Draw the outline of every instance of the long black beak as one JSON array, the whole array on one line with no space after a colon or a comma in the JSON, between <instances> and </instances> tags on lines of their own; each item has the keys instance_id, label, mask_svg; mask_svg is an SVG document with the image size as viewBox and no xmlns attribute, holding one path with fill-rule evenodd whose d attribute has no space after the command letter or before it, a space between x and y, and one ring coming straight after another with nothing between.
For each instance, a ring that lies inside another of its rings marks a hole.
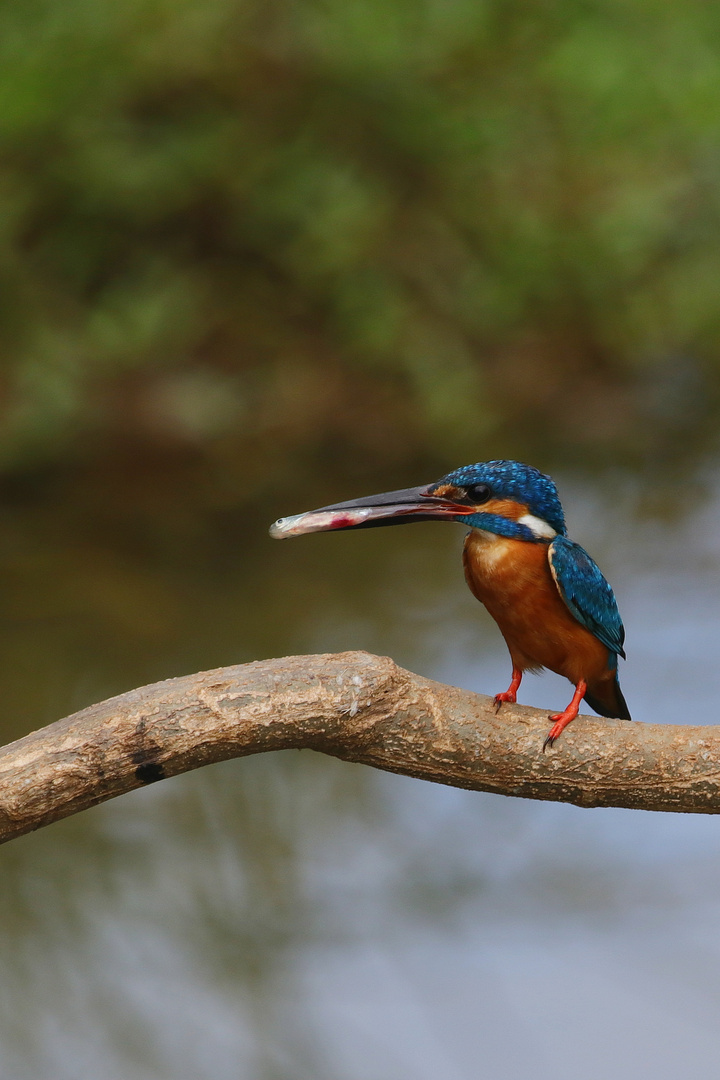
<instances>
[{"instance_id":1,"label":"long black beak","mask_svg":"<svg viewBox=\"0 0 720 1080\"><path fill-rule=\"evenodd\" d=\"M294 516L278 519L270 528L270 535L277 539L321 531L369 528L410 522L443 519L448 520L464 514L472 513L475 508L432 495L433 485L404 489L335 504Z\"/></svg>"}]
</instances>

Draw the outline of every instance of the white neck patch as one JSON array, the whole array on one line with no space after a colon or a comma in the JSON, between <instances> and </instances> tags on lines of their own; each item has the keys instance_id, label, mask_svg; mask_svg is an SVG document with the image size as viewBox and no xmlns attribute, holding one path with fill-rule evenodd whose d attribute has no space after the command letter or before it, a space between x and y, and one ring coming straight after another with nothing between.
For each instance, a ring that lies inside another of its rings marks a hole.
<instances>
[{"instance_id":1,"label":"white neck patch","mask_svg":"<svg viewBox=\"0 0 720 1080\"><path fill-rule=\"evenodd\" d=\"M518 523L525 526L530 529L534 536L539 539L553 539L557 534L556 530L546 521L534 515L528 513L518 519Z\"/></svg>"}]
</instances>

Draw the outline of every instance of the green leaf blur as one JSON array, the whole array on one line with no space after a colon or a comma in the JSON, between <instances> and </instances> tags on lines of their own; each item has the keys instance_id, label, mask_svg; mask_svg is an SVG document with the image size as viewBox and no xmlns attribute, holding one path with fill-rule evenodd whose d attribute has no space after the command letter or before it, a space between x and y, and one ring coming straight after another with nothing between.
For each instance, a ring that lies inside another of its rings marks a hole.
<instances>
[{"instance_id":1,"label":"green leaf blur","mask_svg":"<svg viewBox=\"0 0 720 1080\"><path fill-rule=\"evenodd\" d=\"M548 454L647 455L667 434L689 440L715 427L720 360L720 10L705 3L564 0L547 5L461 0L171 0L68 0L62 5L32 0L0 7L0 468L6 475L40 467L87 467L103 455L192 459L208 477L221 475L236 499L292 471L339 458L398 464L432 458L449 466L496 451L522 457L542 443Z\"/></svg>"}]
</instances>

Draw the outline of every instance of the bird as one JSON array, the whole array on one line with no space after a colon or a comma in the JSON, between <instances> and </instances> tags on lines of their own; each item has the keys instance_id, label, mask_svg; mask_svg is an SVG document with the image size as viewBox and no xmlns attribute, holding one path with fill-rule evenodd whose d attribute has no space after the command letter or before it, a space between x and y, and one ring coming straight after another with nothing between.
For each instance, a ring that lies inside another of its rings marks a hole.
<instances>
[{"instance_id":1,"label":"bird","mask_svg":"<svg viewBox=\"0 0 720 1080\"><path fill-rule=\"evenodd\" d=\"M342 502L277 520L269 530L273 537L282 538L320 531L357 529L436 520L456 522L469 528L463 546L463 568L469 589L494 618L507 645L512 663L510 687L494 696L496 712L506 703L514 704L524 673L547 668L570 680L576 690L564 711L548 716L552 724L541 749L551 748L564 729L577 717L582 699L603 717L631 719L618 679L618 657L624 658L625 633L613 590L590 555L567 535L564 513L554 480L533 466L512 460L491 460L457 468L433 483Z\"/></svg>"}]
</instances>

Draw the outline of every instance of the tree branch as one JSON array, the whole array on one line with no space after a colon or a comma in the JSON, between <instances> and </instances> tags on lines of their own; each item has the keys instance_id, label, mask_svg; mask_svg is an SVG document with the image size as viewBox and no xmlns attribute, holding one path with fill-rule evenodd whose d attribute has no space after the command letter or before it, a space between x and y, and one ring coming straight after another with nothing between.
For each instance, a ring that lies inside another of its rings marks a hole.
<instances>
[{"instance_id":1,"label":"tree branch","mask_svg":"<svg viewBox=\"0 0 720 1080\"><path fill-rule=\"evenodd\" d=\"M339 758L458 787L589 806L616 806L655 810L712 813L720 811L720 728L671 726L582 717L565 732L552 751L540 752L549 722L545 711L505 704L497 716L491 698L436 683L399 668L392 660L360 652L291 657L225 668L153 684L96 704L0 749L0 843L149 783L223 759L288 748L310 748Z\"/></svg>"}]
</instances>

